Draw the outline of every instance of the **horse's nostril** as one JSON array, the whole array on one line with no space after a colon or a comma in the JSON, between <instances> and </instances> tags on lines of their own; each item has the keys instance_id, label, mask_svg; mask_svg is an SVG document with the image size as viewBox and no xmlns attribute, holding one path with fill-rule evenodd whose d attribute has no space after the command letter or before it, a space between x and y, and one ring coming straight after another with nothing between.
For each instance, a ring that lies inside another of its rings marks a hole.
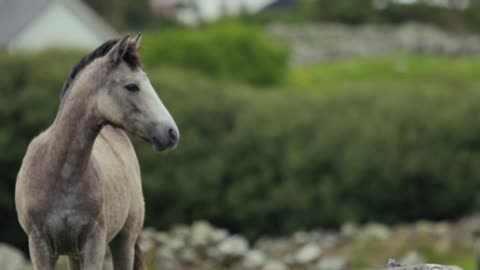
<instances>
[{"instance_id":1,"label":"horse's nostril","mask_svg":"<svg viewBox=\"0 0 480 270\"><path fill-rule=\"evenodd\" d=\"M178 135L176 131L172 128L171 127L168 131L168 135L170 140L172 141L170 142L176 142L178 139Z\"/></svg>"}]
</instances>

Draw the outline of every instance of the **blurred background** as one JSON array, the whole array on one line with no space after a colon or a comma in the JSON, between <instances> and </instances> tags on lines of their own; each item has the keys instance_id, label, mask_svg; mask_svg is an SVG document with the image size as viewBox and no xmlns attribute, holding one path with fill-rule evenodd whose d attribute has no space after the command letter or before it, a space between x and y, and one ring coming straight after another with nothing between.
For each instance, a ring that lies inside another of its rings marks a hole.
<instances>
[{"instance_id":1,"label":"blurred background","mask_svg":"<svg viewBox=\"0 0 480 270\"><path fill-rule=\"evenodd\" d=\"M0 243L0 261L6 270L28 269L27 238L18 224L14 204L15 179L29 141L53 121L59 104L59 93L71 68L84 55L105 41L125 33L145 33L140 54L150 79L179 126L183 138L175 150L160 154L133 138L142 169L147 211L143 246L148 269L211 270L224 269L311 270L381 269L391 257L408 263L429 262L459 265L466 270L475 270L475 243L480 231L480 218L474 216L480 205L480 0L90 0L0 0Z\"/></svg>"}]
</instances>

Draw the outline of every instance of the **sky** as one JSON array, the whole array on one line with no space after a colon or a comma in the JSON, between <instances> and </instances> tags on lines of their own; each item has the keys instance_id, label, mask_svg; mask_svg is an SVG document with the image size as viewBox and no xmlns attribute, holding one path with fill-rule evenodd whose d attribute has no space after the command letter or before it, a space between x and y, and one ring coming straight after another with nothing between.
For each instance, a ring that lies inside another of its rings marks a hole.
<instances>
[{"instance_id":1,"label":"sky","mask_svg":"<svg viewBox=\"0 0 480 270\"><path fill-rule=\"evenodd\" d=\"M197 0L202 8L202 13L209 17L211 16L213 17L218 16L221 11L222 7L222 1L226 4L229 10L235 13L239 13L242 9L246 8L249 10L254 11L258 10L262 7L274 1L270 0Z\"/></svg>"},{"instance_id":2,"label":"sky","mask_svg":"<svg viewBox=\"0 0 480 270\"><path fill-rule=\"evenodd\" d=\"M225 3L230 13L234 14L238 14L242 11L246 9L252 12L258 11L263 7L274 1L275 0L195 0L203 19L210 20L216 19L221 16L223 11L222 8L223 3ZM189 22L194 23L195 17L191 12L186 10L179 15L182 21L189 23Z\"/></svg>"}]
</instances>

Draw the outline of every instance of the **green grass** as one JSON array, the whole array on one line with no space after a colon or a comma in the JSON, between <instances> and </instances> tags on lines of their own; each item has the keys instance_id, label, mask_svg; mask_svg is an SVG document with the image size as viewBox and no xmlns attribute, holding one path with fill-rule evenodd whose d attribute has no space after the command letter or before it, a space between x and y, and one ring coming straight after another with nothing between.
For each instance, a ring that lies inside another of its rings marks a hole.
<instances>
[{"instance_id":1,"label":"green grass","mask_svg":"<svg viewBox=\"0 0 480 270\"><path fill-rule=\"evenodd\" d=\"M374 58L359 58L323 64L301 68L296 68L291 71L286 83L287 87L299 91L311 91L323 93L331 91L359 89L358 90L375 88L387 90L416 89L420 88L428 90L432 89L472 87L480 88L480 58L462 58L410 55L396 55Z\"/></svg>"},{"instance_id":2,"label":"green grass","mask_svg":"<svg viewBox=\"0 0 480 270\"><path fill-rule=\"evenodd\" d=\"M447 265L454 265L462 267L465 270L475 270L475 259L473 249L466 246L462 246L457 243L449 242L448 247L440 247L443 241L431 236L424 236L414 237L397 233L386 241L370 239L369 241L359 241L352 244L343 249L340 253L351 259L353 269L378 269L385 265L389 258L401 259L406 255L408 251L418 251L424 258L426 262L431 263Z\"/></svg>"}]
</instances>

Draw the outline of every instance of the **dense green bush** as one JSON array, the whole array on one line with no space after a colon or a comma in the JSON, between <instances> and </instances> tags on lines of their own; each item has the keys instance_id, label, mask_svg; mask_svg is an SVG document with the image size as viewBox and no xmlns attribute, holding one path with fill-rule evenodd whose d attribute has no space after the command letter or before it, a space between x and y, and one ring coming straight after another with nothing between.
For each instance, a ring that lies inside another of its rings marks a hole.
<instances>
[{"instance_id":1,"label":"dense green bush","mask_svg":"<svg viewBox=\"0 0 480 270\"><path fill-rule=\"evenodd\" d=\"M199 72L217 79L231 79L259 85L270 85L279 83L286 75L288 60L288 51L282 44L267 37L259 28L232 22L226 22L204 26L199 29L171 29L149 35L144 39L142 51L148 67L164 65L181 67Z\"/></svg>"},{"instance_id":2,"label":"dense green bush","mask_svg":"<svg viewBox=\"0 0 480 270\"><path fill-rule=\"evenodd\" d=\"M134 139L141 162L147 209L146 225L165 228L175 223L188 223L197 219L207 219L218 225L253 236L290 232L295 229L338 225L346 221L368 221L397 222L421 218L438 219L458 217L480 208L477 196L480 185L480 127L478 123L480 96L478 83L452 80L429 74L422 77L411 76L412 82L404 85L380 80L355 81L357 75L346 73L336 86L330 82L329 87L337 90L319 94L308 91L256 91L222 82L209 81L199 76L169 68L146 68L159 94L179 125L182 137L177 149L159 155L148 146ZM0 169L2 176L0 183L0 240L25 246L26 239L16 221L13 200L15 177L29 140L52 122L58 105L58 94L76 55L60 55L51 53L31 57L17 56L0 56L0 119L2 126L0 133ZM422 88L423 80L436 81L438 88ZM394 81L401 74L389 78ZM347 85L351 79L354 85Z\"/></svg>"}]
</instances>

